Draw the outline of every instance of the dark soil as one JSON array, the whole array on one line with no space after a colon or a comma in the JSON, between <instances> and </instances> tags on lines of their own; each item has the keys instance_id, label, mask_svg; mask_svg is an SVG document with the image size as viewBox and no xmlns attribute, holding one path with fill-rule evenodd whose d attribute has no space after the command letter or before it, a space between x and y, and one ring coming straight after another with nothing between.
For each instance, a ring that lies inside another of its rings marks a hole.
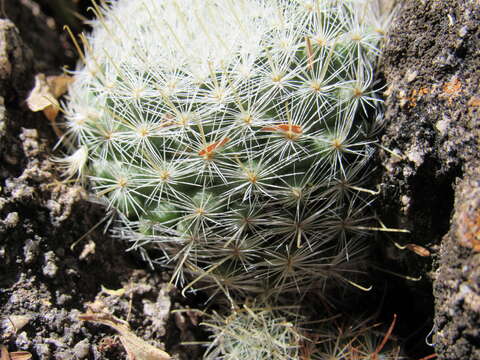
<instances>
[{"instance_id":1,"label":"dark soil","mask_svg":"<svg viewBox=\"0 0 480 360\"><path fill-rule=\"evenodd\" d=\"M382 212L393 224L411 231L408 241L429 248L432 256L424 259L411 254L406 261L407 269L423 270L433 283L433 294L435 298L435 316L433 328L427 342L432 343L439 359L480 359L479 314L479 254L479 178L480 120L480 2L471 0L438 1L434 0L410 0L406 2L390 34L384 57L384 71L388 84L386 104L386 128L381 145L390 151L380 151L380 158L385 170L382 180Z\"/></svg>"},{"instance_id":2,"label":"dark soil","mask_svg":"<svg viewBox=\"0 0 480 360\"><path fill-rule=\"evenodd\" d=\"M389 324L392 312L399 314L395 334L402 339L406 354L416 359L436 352L439 359L480 359L480 336L478 328L480 307L480 173L478 164L480 140L480 3L475 0L406 0L389 37L382 66L387 83L385 126L378 157L381 194L377 206L378 215L388 227L409 229L411 234L378 238L377 254L382 260L374 281L374 291L361 299L359 313L370 307L380 307L379 320ZM114 331L107 327L78 321L89 303L102 304L117 317L127 320L137 335L183 359L200 359L201 346L180 346L183 341L205 340L205 336L196 324L199 320L194 313L177 313L170 310L195 306L195 299L186 299L167 286L170 274L151 270L138 254L127 252L126 246L103 232L104 224L95 227L105 216L105 208L91 199L80 186L62 183L51 155L62 150L53 150L57 138L43 114L30 112L24 104L36 73L59 74L63 65L74 66L75 54L61 27L68 21L74 29L80 25L53 6L51 1L4 0L0 22L0 343L6 344L10 351L27 350L37 359L123 359L126 355ZM420 245L431 253L420 257L414 251L398 249L393 243ZM387 271L412 277L423 276L418 282L384 272ZM83 6L76 9L87 17Z\"/></svg>"}]
</instances>

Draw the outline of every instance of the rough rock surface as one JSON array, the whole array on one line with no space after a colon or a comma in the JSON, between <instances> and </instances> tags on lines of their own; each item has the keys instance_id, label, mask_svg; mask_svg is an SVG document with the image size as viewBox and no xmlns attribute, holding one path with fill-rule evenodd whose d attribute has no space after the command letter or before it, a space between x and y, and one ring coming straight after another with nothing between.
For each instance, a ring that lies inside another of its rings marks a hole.
<instances>
[{"instance_id":1,"label":"rough rock surface","mask_svg":"<svg viewBox=\"0 0 480 360\"><path fill-rule=\"evenodd\" d=\"M480 347L479 343L480 333L480 191L480 163L474 163L465 172L464 177L456 186L455 211L449 233L443 238L440 250L439 268L436 273L435 289L436 299L436 314L433 341L441 359L480 359Z\"/></svg>"},{"instance_id":2,"label":"rough rock surface","mask_svg":"<svg viewBox=\"0 0 480 360\"><path fill-rule=\"evenodd\" d=\"M388 213L392 225L410 229L410 241L430 249L437 270L431 274L435 299L435 318L432 333L428 341L433 343L439 359L479 359L479 282L480 260L478 253L479 189L478 172L480 140L480 2L473 0L407 0L391 32L385 52L384 71L389 86L386 92L386 129L382 141L381 160L385 170L382 181L384 215ZM412 256L409 261L409 269L428 269L429 257L425 260ZM476 226L476 230L468 230L467 221ZM466 242L474 243L469 248L461 245ZM449 231L452 210L455 214Z\"/></svg>"}]
</instances>

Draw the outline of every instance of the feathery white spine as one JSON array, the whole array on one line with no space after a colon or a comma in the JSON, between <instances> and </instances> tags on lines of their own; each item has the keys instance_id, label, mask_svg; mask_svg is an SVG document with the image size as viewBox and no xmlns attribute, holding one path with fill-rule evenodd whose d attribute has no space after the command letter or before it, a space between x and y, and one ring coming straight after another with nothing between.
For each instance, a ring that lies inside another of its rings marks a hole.
<instances>
[{"instance_id":1,"label":"feathery white spine","mask_svg":"<svg viewBox=\"0 0 480 360\"><path fill-rule=\"evenodd\" d=\"M166 264L174 267L174 282L186 282L188 273L199 277L187 287L211 288L217 286L230 295L236 291L246 296L242 284L255 293L264 291L277 295L281 292L302 291L327 278L342 279L354 252L349 251L366 229L360 222L368 220L363 214L368 200L358 200L372 193L362 187L365 176L356 177L369 155L369 139L365 138L366 117L379 103L373 84L373 69L384 25L372 22L372 0L327 1L247 0L153 0L121 1L95 8L99 19L93 21L93 33L85 41L85 67L77 71L67 107L67 137L83 151L65 159L67 176L83 171L87 153L93 174L94 190L122 213L126 224L120 232L137 247L154 245L164 253ZM269 254L270 258L259 262L262 253ZM263 288L273 285L279 287L272 291Z\"/></svg>"}]
</instances>

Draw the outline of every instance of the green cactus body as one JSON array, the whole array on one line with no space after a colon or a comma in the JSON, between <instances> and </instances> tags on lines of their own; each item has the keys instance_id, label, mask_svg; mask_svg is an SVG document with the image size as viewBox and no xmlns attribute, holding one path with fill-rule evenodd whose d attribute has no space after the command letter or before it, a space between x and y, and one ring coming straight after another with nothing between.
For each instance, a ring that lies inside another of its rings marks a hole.
<instances>
[{"instance_id":1,"label":"green cactus body","mask_svg":"<svg viewBox=\"0 0 480 360\"><path fill-rule=\"evenodd\" d=\"M65 108L69 140L82 151L81 164L68 158L70 175L83 168L87 160L93 190L119 211L123 222L118 232L137 248L157 247L164 254L163 263L174 268L174 281L188 288L214 289L230 296L276 296L323 287L328 279L347 284L348 270L353 269L363 253L361 228L369 218L364 210L369 200L360 188L366 176L365 164L371 152L368 130L372 124L367 118L379 102L373 86L373 69L382 37L371 1L205 0L151 0L121 1L93 6L97 14L92 33L85 41L84 65L76 73Z\"/></svg>"}]
</instances>

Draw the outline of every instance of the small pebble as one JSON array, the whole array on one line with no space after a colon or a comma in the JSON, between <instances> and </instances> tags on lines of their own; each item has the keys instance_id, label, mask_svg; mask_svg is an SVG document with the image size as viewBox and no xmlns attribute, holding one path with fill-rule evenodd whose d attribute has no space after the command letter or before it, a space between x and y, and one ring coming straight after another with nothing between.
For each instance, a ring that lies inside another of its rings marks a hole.
<instances>
[{"instance_id":1,"label":"small pebble","mask_svg":"<svg viewBox=\"0 0 480 360\"><path fill-rule=\"evenodd\" d=\"M418 71L414 71L408 70L405 76L406 82L409 83L413 81L418 75Z\"/></svg>"},{"instance_id":2,"label":"small pebble","mask_svg":"<svg viewBox=\"0 0 480 360\"><path fill-rule=\"evenodd\" d=\"M88 357L90 350L90 345L88 339L84 339L76 344L73 349L74 354L77 358L78 359L83 359Z\"/></svg>"},{"instance_id":3,"label":"small pebble","mask_svg":"<svg viewBox=\"0 0 480 360\"><path fill-rule=\"evenodd\" d=\"M8 228L13 228L18 224L19 220L19 216L17 212L12 212L7 215L7 216L3 221L4 225Z\"/></svg>"},{"instance_id":4,"label":"small pebble","mask_svg":"<svg viewBox=\"0 0 480 360\"><path fill-rule=\"evenodd\" d=\"M44 262L45 266L41 269L44 275L50 278L54 278L56 275L58 271L58 267L55 263L55 255L53 251L49 251L44 254Z\"/></svg>"},{"instance_id":5,"label":"small pebble","mask_svg":"<svg viewBox=\"0 0 480 360\"><path fill-rule=\"evenodd\" d=\"M35 241L31 239L27 239L26 241L23 249L25 261L26 264L30 264L34 262L34 261L37 257L39 253L39 245L38 241Z\"/></svg>"},{"instance_id":6,"label":"small pebble","mask_svg":"<svg viewBox=\"0 0 480 360\"><path fill-rule=\"evenodd\" d=\"M26 349L30 347L31 342L29 338L28 337L26 332L22 332L16 335L15 344L16 345L18 349Z\"/></svg>"},{"instance_id":7,"label":"small pebble","mask_svg":"<svg viewBox=\"0 0 480 360\"><path fill-rule=\"evenodd\" d=\"M46 344L35 344L34 347L36 354L40 360L47 360L51 359L51 351L48 345Z\"/></svg>"}]
</instances>

